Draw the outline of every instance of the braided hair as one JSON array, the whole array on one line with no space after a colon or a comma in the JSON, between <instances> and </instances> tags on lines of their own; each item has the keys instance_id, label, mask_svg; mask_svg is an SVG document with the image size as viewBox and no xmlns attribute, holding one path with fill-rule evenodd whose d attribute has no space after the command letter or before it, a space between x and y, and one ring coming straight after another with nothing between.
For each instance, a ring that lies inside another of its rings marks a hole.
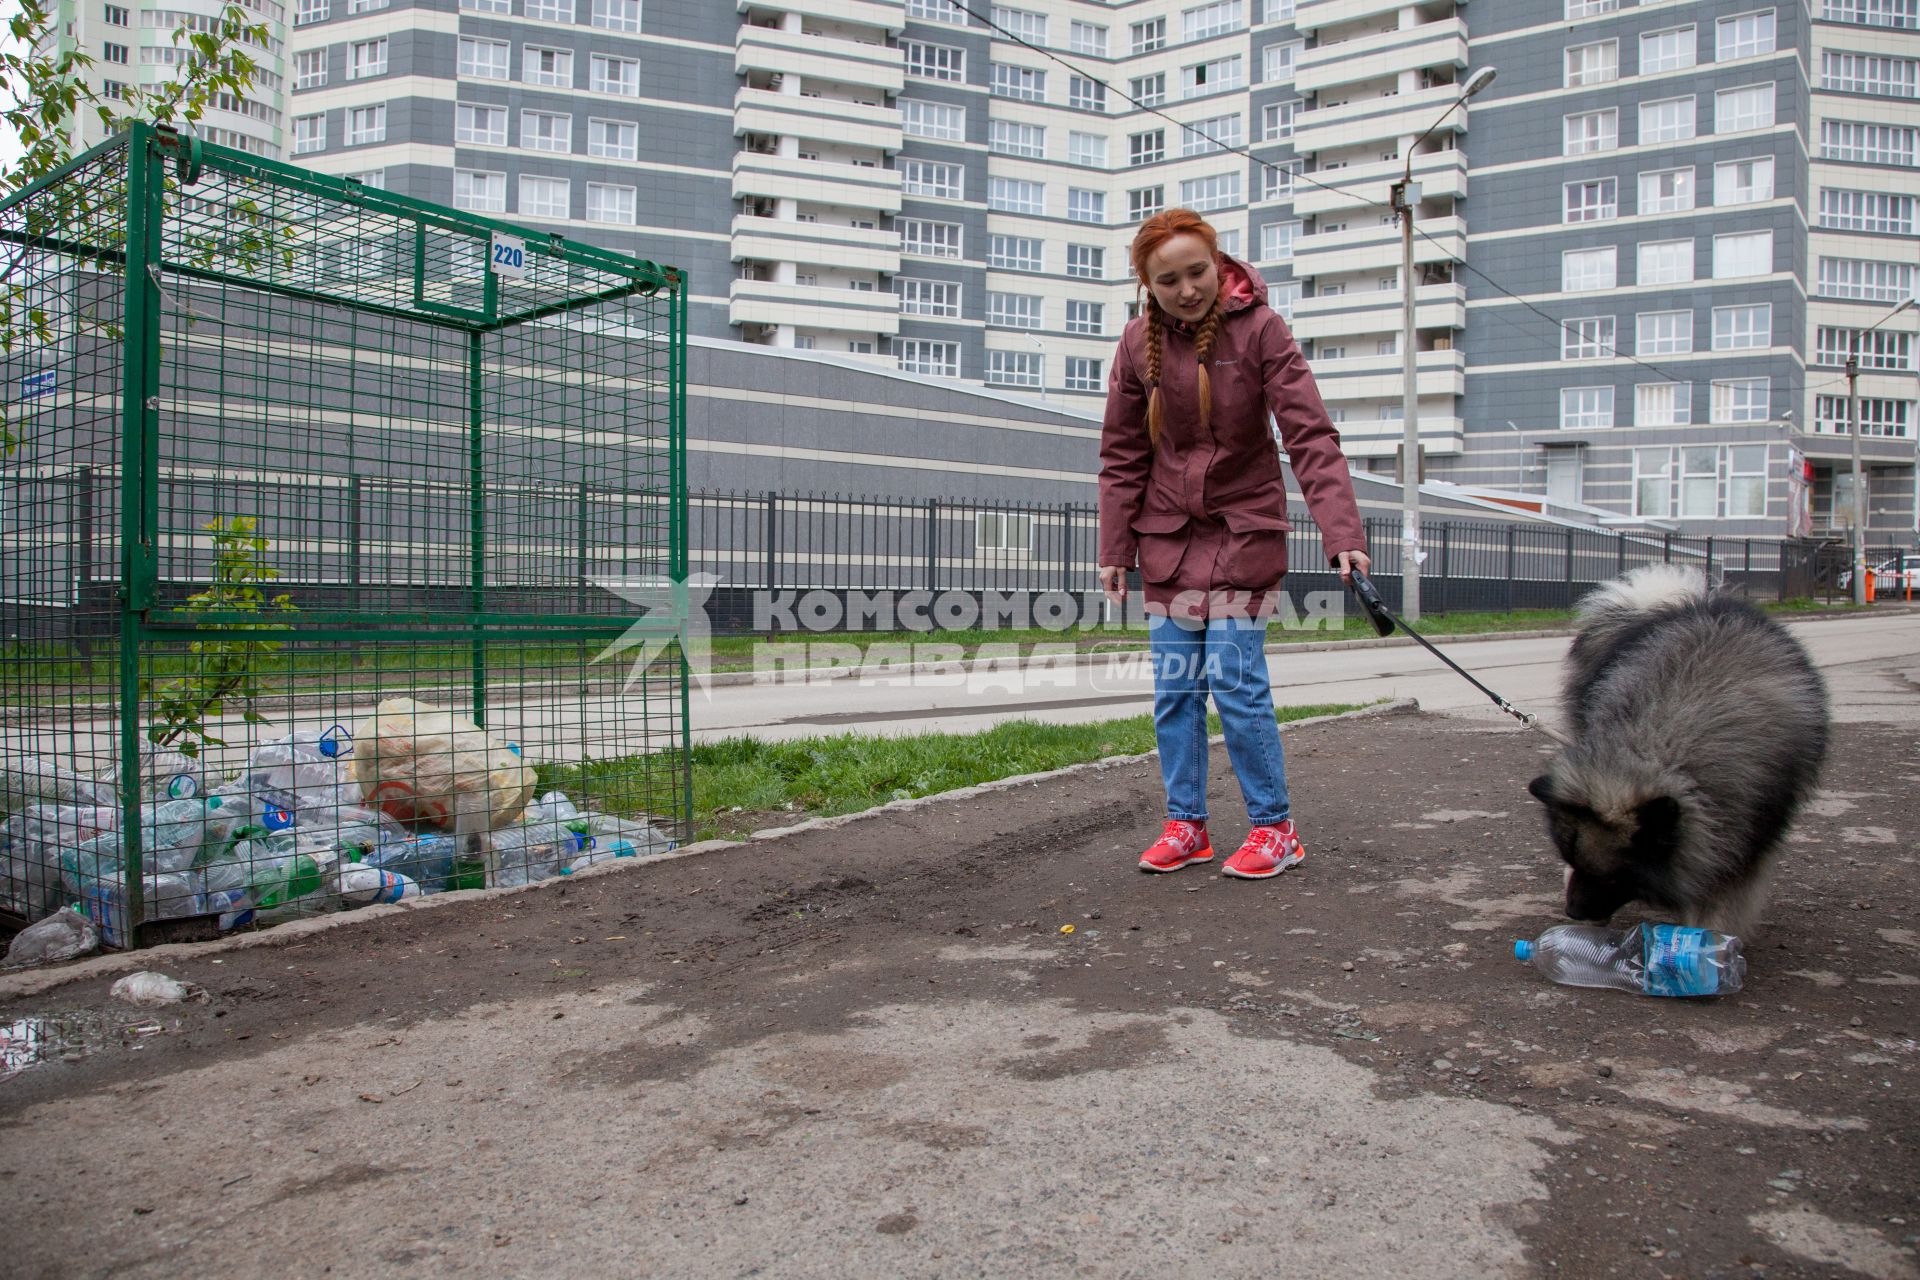
<instances>
[{"instance_id":1,"label":"braided hair","mask_svg":"<svg viewBox=\"0 0 1920 1280\"><path fill-rule=\"evenodd\" d=\"M1146 325L1147 380L1151 388L1147 416L1150 444L1157 451L1162 430L1163 414L1161 390L1165 316L1150 290L1146 260L1174 235L1197 234L1217 259L1218 253L1217 236L1213 228L1194 211L1182 208L1164 211L1144 221L1131 246L1131 259L1140 287L1146 294L1145 318ZM1200 418L1203 427L1211 421L1211 390L1207 364L1224 314L1218 295L1194 334L1196 360Z\"/></svg>"}]
</instances>

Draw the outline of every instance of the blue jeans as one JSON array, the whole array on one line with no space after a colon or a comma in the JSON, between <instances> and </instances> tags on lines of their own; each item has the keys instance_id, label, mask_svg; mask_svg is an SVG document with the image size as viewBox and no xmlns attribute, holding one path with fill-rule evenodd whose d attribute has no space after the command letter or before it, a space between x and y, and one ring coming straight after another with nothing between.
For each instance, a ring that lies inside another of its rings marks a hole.
<instances>
[{"instance_id":1,"label":"blue jeans","mask_svg":"<svg viewBox=\"0 0 1920 1280\"><path fill-rule=\"evenodd\" d=\"M1169 818L1203 823L1207 817L1207 701L1210 692L1220 715L1230 758L1254 825L1275 825L1287 819L1290 812L1282 746L1276 724L1265 652L1266 623L1233 618L1186 622L1155 614L1148 619L1154 681L1154 721Z\"/></svg>"}]
</instances>

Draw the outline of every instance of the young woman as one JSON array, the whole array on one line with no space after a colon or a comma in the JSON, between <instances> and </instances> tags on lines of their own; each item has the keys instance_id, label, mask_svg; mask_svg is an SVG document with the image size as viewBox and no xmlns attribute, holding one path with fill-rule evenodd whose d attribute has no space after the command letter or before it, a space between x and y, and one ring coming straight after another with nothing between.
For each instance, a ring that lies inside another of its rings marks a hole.
<instances>
[{"instance_id":1,"label":"young woman","mask_svg":"<svg viewBox=\"0 0 1920 1280\"><path fill-rule=\"evenodd\" d=\"M1267 879L1305 860L1291 812L1264 651L1267 623L1278 604L1286 563L1286 491L1268 416L1277 421L1286 452L1333 563L1345 580L1371 563L1340 442L1298 347L1283 320L1267 306L1265 285L1253 268L1219 252L1214 230L1193 211L1176 208L1145 221L1132 244L1131 262L1147 295L1144 311L1126 327L1111 373L1101 446L1099 578L1107 597L1124 603L1127 572L1137 561L1145 588L1155 686L1155 728L1167 801L1167 823L1138 865L1146 872L1169 872L1214 858L1206 828L1207 698L1212 693L1252 824L1251 833L1223 867L1228 876Z\"/></svg>"}]
</instances>

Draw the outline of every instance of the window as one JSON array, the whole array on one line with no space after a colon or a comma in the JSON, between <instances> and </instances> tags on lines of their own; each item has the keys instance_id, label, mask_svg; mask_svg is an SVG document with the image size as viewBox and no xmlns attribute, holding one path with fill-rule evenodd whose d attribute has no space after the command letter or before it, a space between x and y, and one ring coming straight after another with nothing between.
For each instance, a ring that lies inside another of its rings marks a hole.
<instances>
[{"instance_id":1,"label":"window","mask_svg":"<svg viewBox=\"0 0 1920 1280\"><path fill-rule=\"evenodd\" d=\"M1301 281L1287 281L1271 285L1268 289L1268 302L1270 307L1285 320L1292 321L1296 305L1302 295L1303 286Z\"/></svg>"},{"instance_id":2,"label":"window","mask_svg":"<svg viewBox=\"0 0 1920 1280\"><path fill-rule=\"evenodd\" d=\"M1635 354L1641 357L1692 353L1693 345L1693 311L1642 312L1636 316L1636 337Z\"/></svg>"},{"instance_id":3,"label":"window","mask_svg":"<svg viewBox=\"0 0 1920 1280\"><path fill-rule=\"evenodd\" d=\"M328 81L327 49L315 49L299 51L295 55L295 91L324 86Z\"/></svg>"},{"instance_id":4,"label":"window","mask_svg":"<svg viewBox=\"0 0 1920 1280\"><path fill-rule=\"evenodd\" d=\"M1108 52L1108 27L1080 21L1071 21L1069 33L1069 47L1072 52L1106 58Z\"/></svg>"},{"instance_id":5,"label":"window","mask_svg":"<svg viewBox=\"0 0 1920 1280\"><path fill-rule=\"evenodd\" d=\"M1774 160L1771 156L1752 159L1718 163L1715 167L1715 205L1731 205L1773 199Z\"/></svg>"},{"instance_id":6,"label":"window","mask_svg":"<svg viewBox=\"0 0 1920 1280\"><path fill-rule=\"evenodd\" d=\"M639 96L640 66L639 60L599 55L593 55L590 62L590 88L596 92L633 97Z\"/></svg>"},{"instance_id":7,"label":"window","mask_svg":"<svg viewBox=\"0 0 1920 1280\"><path fill-rule=\"evenodd\" d=\"M905 15L910 20L930 21L965 26L967 22L967 14L953 4L952 0L906 0Z\"/></svg>"},{"instance_id":8,"label":"window","mask_svg":"<svg viewBox=\"0 0 1920 1280\"><path fill-rule=\"evenodd\" d=\"M933 376L958 377L958 343L917 340L899 340L897 347L898 368L904 372Z\"/></svg>"},{"instance_id":9,"label":"window","mask_svg":"<svg viewBox=\"0 0 1920 1280\"><path fill-rule=\"evenodd\" d=\"M384 38L354 42L349 45L346 75L348 80L354 80L385 75L388 69L388 40Z\"/></svg>"},{"instance_id":10,"label":"window","mask_svg":"<svg viewBox=\"0 0 1920 1280\"><path fill-rule=\"evenodd\" d=\"M1914 196L1880 192L1822 189L1819 224L1823 228L1864 231L1909 236L1915 234Z\"/></svg>"},{"instance_id":11,"label":"window","mask_svg":"<svg viewBox=\"0 0 1920 1280\"><path fill-rule=\"evenodd\" d=\"M1606 359L1615 356L1615 317L1607 316L1572 319L1563 322L1562 360Z\"/></svg>"},{"instance_id":12,"label":"window","mask_svg":"<svg viewBox=\"0 0 1920 1280\"><path fill-rule=\"evenodd\" d=\"M479 172L456 169L454 173L453 200L454 207L464 210L488 213L502 213L506 211L506 175L502 173Z\"/></svg>"},{"instance_id":13,"label":"window","mask_svg":"<svg viewBox=\"0 0 1920 1280\"><path fill-rule=\"evenodd\" d=\"M1572 114L1563 117L1563 155L1572 156L1613 149L1617 146L1617 110L1611 109Z\"/></svg>"},{"instance_id":14,"label":"window","mask_svg":"<svg viewBox=\"0 0 1920 1280\"><path fill-rule=\"evenodd\" d=\"M1104 332L1104 305L1099 303L1069 300L1066 305L1066 331L1071 334L1099 336Z\"/></svg>"},{"instance_id":15,"label":"window","mask_svg":"<svg viewBox=\"0 0 1920 1280\"><path fill-rule=\"evenodd\" d=\"M1681 516L1692 518L1714 518L1718 513L1719 448L1712 446L1690 446L1681 449L1682 465L1680 480Z\"/></svg>"},{"instance_id":16,"label":"window","mask_svg":"<svg viewBox=\"0 0 1920 1280\"><path fill-rule=\"evenodd\" d=\"M348 0L347 11L350 14L383 10L389 7L389 0Z\"/></svg>"},{"instance_id":17,"label":"window","mask_svg":"<svg viewBox=\"0 0 1920 1280\"><path fill-rule=\"evenodd\" d=\"M1661 447L1634 450L1634 515L1642 517L1665 518L1669 515L1672 466L1672 449Z\"/></svg>"},{"instance_id":18,"label":"window","mask_svg":"<svg viewBox=\"0 0 1920 1280\"><path fill-rule=\"evenodd\" d=\"M1074 131L1069 133L1068 159L1070 163L1104 169L1107 165L1108 151L1107 139L1103 136Z\"/></svg>"},{"instance_id":19,"label":"window","mask_svg":"<svg viewBox=\"0 0 1920 1280\"><path fill-rule=\"evenodd\" d=\"M591 26L614 31L637 32L641 29L641 0L592 0Z\"/></svg>"},{"instance_id":20,"label":"window","mask_svg":"<svg viewBox=\"0 0 1920 1280\"><path fill-rule=\"evenodd\" d=\"M509 78L510 46L508 42L461 36L458 46L458 75L503 80Z\"/></svg>"},{"instance_id":21,"label":"window","mask_svg":"<svg viewBox=\"0 0 1920 1280\"><path fill-rule=\"evenodd\" d=\"M1560 425L1562 429L1609 428L1613 426L1614 408L1614 387L1567 387L1561 390Z\"/></svg>"},{"instance_id":22,"label":"window","mask_svg":"<svg viewBox=\"0 0 1920 1280\"><path fill-rule=\"evenodd\" d=\"M1296 73L1299 57L1304 51L1304 40L1293 40L1267 45L1262 52L1262 81L1269 83L1292 79Z\"/></svg>"},{"instance_id":23,"label":"window","mask_svg":"<svg viewBox=\"0 0 1920 1280\"><path fill-rule=\"evenodd\" d=\"M1617 39L1568 47L1565 52L1564 83L1568 88L1614 81L1619 75L1619 48Z\"/></svg>"},{"instance_id":24,"label":"window","mask_svg":"<svg viewBox=\"0 0 1920 1280\"><path fill-rule=\"evenodd\" d=\"M1719 380L1712 383L1711 420L1715 424L1766 421L1769 416L1769 379L1764 377Z\"/></svg>"},{"instance_id":25,"label":"window","mask_svg":"<svg viewBox=\"0 0 1920 1280\"><path fill-rule=\"evenodd\" d=\"M1093 223L1104 223L1106 219L1106 196L1104 192L1085 189L1068 188L1067 216L1070 221Z\"/></svg>"},{"instance_id":26,"label":"window","mask_svg":"<svg viewBox=\"0 0 1920 1280\"><path fill-rule=\"evenodd\" d=\"M1829 90L1913 99L1920 90L1920 63L1912 59L1867 55L1826 50L1823 55L1821 88Z\"/></svg>"},{"instance_id":27,"label":"window","mask_svg":"<svg viewBox=\"0 0 1920 1280\"><path fill-rule=\"evenodd\" d=\"M1575 292L1610 289L1617 286L1617 248L1609 246L1582 250L1571 250L1562 252L1562 291Z\"/></svg>"},{"instance_id":28,"label":"window","mask_svg":"<svg viewBox=\"0 0 1920 1280\"><path fill-rule=\"evenodd\" d=\"M896 280L896 290L900 299L901 313L941 318L958 318L960 314L960 284L952 282L906 278Z\"/></svg>"},{"instance_id":29,"label":"window","mask_svg":"<svg viewBox=\"0 0 1920 1280\"><path fill-rule=\"evenodd\" d=\"M1231 207L1241 203L1241 174L1236 172L1182 181L1181 186L1181 205L1200 212Z\"/></svg>"},{"instance_id":30,"label":"window","mask_svg":"<svg viewBox=\"0 0 1920 1280\"><path fill-rule=\"evenodd\" d=\"M1775 48L1775 15L1772 9L1720 19L1716 22L1716 59L1721 62L1773 52Z\"/></svg>"},{"instance_id":31,"label":"window","mask_svg":"<svg viewBox=\"0 0 1920 1280\"><path fill-rule=\"evenodd\" d=\"M989 180L989 208L1002 212L1039 215L1044 214L1045 188L1042 183L995 177Z\"/></svg>"},{"instance_id":32,"label":"window","mask_svg":"<svg viewBox=\"0 0 1920 1280\"><path fill-rule=\"evenodd\" d=\"M510 15L512 10L511 0L460 0L460 8L467 11ZM349 11L359 0L349 0Z\"/></svg>"},{"instance_id":33,"label":"window","mask_svg":"<svg viewBox=\"0 0 1920 1280\"><path fill-rule=\"evenodd\" d=\"M1184 10L1182 14L1183 39L1189 42L1241 30L1245 25L1243 0L1217 0L1215 2Z\"/></svg>"},{"instance_id":34,"label":"window","mask_svg":"<svg viewBox=\"0 0 1920 1280\"><path fill-rule=\"evenodd\" d=\"M326 148L326 117L323 113L305 116L295 117L293 123L292 154L298 155L322 151Z\"/></svg>"},{"instance_id":35,"label":"window","mask_svg":"<svg viewBox=\"0 0 1920 1280\"><path fill-rule=\"evenodd\" d=\"M1044 382L1044 359L1041 353L990 350L986 353L987 361L985 380L990 385L1041 387ZM994 513L979 513L984 516Z\"/></svg>"},{"instance_id":36,"label":"window","mask_svg":"<svg viewBox=\"0 0 1920 1280\"><path fill-rule=\"evenodd\" d=\"M937 80L960 82L965 80L965 49L916 41L903 41L902 47L907 75Z\"/></svg>"},{"instance_id":37,"label":"window","mask_svg":"<svg viewBox=\"0 0 1920 1280\"><path fill-rule=\"evenodd\" d=\"M943 258L957 258L961 256L962 228L960 224L940 222L915 218L901 218L896 220L896 229L901 237L903 255Z\"/></svg>"},{"instance_id":38,"label":"window","mask_svg":"<svg viewBox=\"0 0 1920 1280\"><path fill-rule=\"evenodd\" d=\"M323 21L328 18L330 9L330 0L298 0L295 18L295 26L302 26Z\"/></svg>"},{"instance_id":39,"label":"window","mask_svg":"<svg viewBox=\"0 0 1920 1280\"><path fill-rule=\"evenodd\" d=\"M106 42L103 47L105 60L112 63L127 64L131 61L127 45L110 42Z\"/></svg>"},{"instance_id":40,"label":"window","mask_svg":"<svg viewBox=\"0 0 1920 1280\"><path fill-rule=\"evenodd\" d=\"M1905 29L1920 29L1920 0L1823 0L1821 18L1830 21Z\"/></svg>"},{"instance_id":41,"label":"window","mask_svg":"<svg viewBox=\"0 0 1920 1280\"><path fill-rule=\"evenodd\" d=\"M958 106L904 98L899 100L904 131L907 135L932 139L962 141L965 136L965 109Z\"/></svg>"},{"instance_id":42,"label":"window","mask_svg":"<svg viewBox=\"0 0 1920 1280\"><path fill-rule=\"evenodd\" d=\"M1157 129L1129 135L1129 164L1135 166L1157 162L1165 158L1164 130Z\"/></svg>"},{"instance_id":43,"label":"window","mask_svg":"<svg viewBox=\"0 0 1920 1280\"><path fill-rule=\"evenodd\" d=\"M1004 292L988 292L986 306L987 324L1026 329L1037 329L1041 327L1043 300L1040 295L1023 295Z\"/></svg>"},{"instance_id":44,"label":"window","mask_svg":"<svg viewBox=\"0 0 1920 1280\"><path fill-rule=\"evenodd\" d=\"M637 124L599 119L590 119L588 133L588 154L597 157L622 160L633 160L637 158Z\"/></svg>"},{"instance_id":45,"label":"window","mask_svg":"<svg viewBox=\"0 0 1920 1280\"><path fill-rule=\"evenodd\" d=\"M1104 277L1104 247L1070 244L1067 246L1066 271L1067 276L1098 279Z\"/></svg>"},{"instance_id":46,"label":"window","mask_svg":"<svg viewBox=\"0 0 1920 1280\"><path fill-rule=\"evenodd\" d=\"M107 97L117 100L125 100L127 96L127 85L123 82L108 80L102 80L102 91Z\"/></svg>"},{"instance_id":47,"label":"window","mask_svg":"<svg viewBox=\"0 0 1920 1280\"><path fill-rule=\"evenodd\" d=\"M983 511L976 512L975 547L977 551L1006 551L1031 552L1033 548L1033 516L1025 514Z\"/></svg>"},{"instance_id":48,"label":"window","mask_svg":"<svg viewBox=\"0 0 1920 1280\"><path fill-rule=\"evenodd\" d=\"M1345 345L1317 344L1314 359L1315 364L1324 361L1335 361L1345 359L1348 354Z\"/></svg>"},{"instance_id":49,"label":"window","mask_svg":"<svg viewBox=\"0 0 1920 1280\"><path fill-rule=\"evenodd\" d=\"M520 216L562 219L570 216L570 182L565 179L523 175L519 179L519 211Z\"/></svg>"},{"instance_id":50,"label":"window","mask_svg":"<svg viewBox=\"0 0 1920 1280\"><path fill-rule=\"evenodd\" d=\"M1268 163L1261 166L1261 200L1274 200L1288 196L1294 190L1294 176L1300 172L1302 162L1296 160L1277 164Z\"/></svg>"},{"instance_id":51,"label":"window","mask_svg":"<svg viewBox=\"0 0 1920 1280\"><path fill-rule=\"evenodd\" d=\"M990 122L990 150L1000 154L1033 158L1045 158L1045 129L1041 126L996 120Z\"/></svg>"},{"instance_id":52,"label":"window","mask_svg":"<svg viewBox=\"0 0 1920 1280\"><path fill-rule=\"evenodd\" d=\"M387 110L384 103L370 106L351 108L347 114L347 145L366 145L385 141Z\"/></svg>"},{"instance_id":53,"label":"window","mask_svg":"<svg viewBox=\"0 0 1920 1280\"><path fill-rule=\"evenodd\" d=\"M586 207L585 216L587 221L631 226L636 222L637 190L631 186L588 183L586 187Z\"/></svg>"},{"instance_id":54,"label":"window","mask_svg":"<svg viewBox=\"0 0 1920 1280\"><path fill-rule=\"evenodd\" d=\"M1622 0L1565 0L1565 16L1569 20L1617 11Z\"/></svg>"},{"instance_id":55,"label":"window","mask_svg":"<svg viewBox=\"0 0 1920 1280\"><path fill-rule=\"evenodd\" d=\"M1638 210L1642 214L1690 211L1695 205L1695 173L1692 167L1680 169L1642 172L1638 179Z\"/></svg>"},{"instance_id":56,"label":"window","mask_svg":"<svg viewBox=\"0 0 1920 1280\"><path fill-rule=\"evenodd\" d=\"M1129 81L1129 95L1140 107L1152 107L1162 105L1166 99L1166 78L1164 73L1156 73L1151 75L1136 77Z\"/></svg>"},{"instance_id":57,"label":"window","mask_svg":"<svg viewBox=\"0 0 1920 1280\"><path fill-rule=\"evenodd\" d=\"M1016 271L1043 272L1043 241L1037 238L1019 237L995 234L990 236L987 263L988 267Z\"/></svg>"},{"instance_id":58,"label":"window","mask_svg":"<svg viewBox=\"0 0 1920 1280\"><path fill-rule=\"evenodd\" d=\"M1679 381L1636 385L1634 423L1638 426L1687 426L1691 420L1691 384Z\"/></svg>"},{"instance_id":59,"label":"window","mask_svg":"<svg viewBox=\"0 0 1920 1280\"><path fill-rule=\"evenodd\" d=\"M104 6L104 21L109 25L124 27L129 27L129 11L125 7L109 4Z\"/></svg>"},{"instance_id":60,"label":"window","mask_svg":"<svg viewBox=\"0 0 1920 1280\"><path fill-rule=\"evenodd\" d=\"M1817 330L1815 364L1844 365L1853 343L1857 342L1860 369L1905 372L1914 371L1912 333L1884 328L1866 332L1853 328L1822 326Z\"/></svg>"},{"instance_id":61,"label":"window","mask_svg":"<svg viewBox=\"0 0 1920 1280\"><path fill-rule=\"evenodd\" d=\"M523 81L529 84L571 88L573 84L573 52L564 50L525 46L523 50Z\"/></svg>"},{"instance_id":62,"label":"window","mask_svg":"<svg viewBox=\"0 0 1920 1280\"><path fill-rule=\"evenodd\" d=\"M1009 36L1038 45L1045 45L1047 41L1047 17L1041 14L997 5L991 7L991 19L994 25Z\"/></svg>"},{"instance_id":63,"label":"window","mask_svg":"<svg viewBox=\"0 0 1920 1280\"><path fill-rule=\"evenodd\" d=\"M1695 98L1690 96L1642 103L1639 107L1639 143L1653 144L1690 139L1695 136Z\"/></svg>"},{"instance_id":64,"label":"window","mask_svg":"<svg viewBox=\"0 0 1920 1280\"><path fill-rule=\"evenodd\" d=\"M1290 100L1285 102L1267 104L1262 109L1261 141L1270 141L1291 138L1294 134L1301 105L1301 100Z\"/></svg>"},{"instance_id":65,"label":"window","mask_svg":"<svg viewBox=\"0 0 1920 1280\"><path fill-rule=\"evenodd\" d=\"M507 108L460 104L456 106L456 142L480 145L505 146L507 142Z\"/></svg>"},{"instance_id":66,"label":"window","mask_svg":"<svg viewBox=\"0 0 1920 1280\"><path fill-rule=\"evenodd\" d=\"M1238 113L1206 119L1185 126L1182 131L1182 157L1215 153L1228 148L1238 148L1241 144L1241 119Z\"/></svg>"},{"instance_id":67,"label":"window","mask_svg":"<svg viewBox=\"0 0 1920 1280\"><path fill-rule=\"evenodd\" d=\"M1025 101L1044 102L1045 95L1046 73L1042 70L1001 63L992 63L991 68L991 92L996 96Z\"/></svg>"},{"instance_id":68,"label":"window","mask_svg":"<svg viewBox=\"0 0 1920 1280\"><path fill-rule=\"evenodd\" d=\"M1857 122L1827 120L1822 123L1821 159L1860 162L1880 165L1914 167L1916 152L1916 132L1915 128Z\"/></svg>"},{"instance_id":69,"label":"window","mask_svg":"<svg viewBox=\"0 0 1920 1280\"><path fill-rule=\"evenodd\" d=\"M1859 402L1862 437L1907 437L1910 401L1863 396ZM1820 396L1816 398L1815 430L1822 433L1851 434L1848 399L1843 396Z\"/></svg>"},{"instance_id":70,"label":"window","mask_svg":"<svg viewBox=\"0 0 1920 1280\"><path fill-rule=\"evenodd\" d=\"M1190 98L1223 91L1241 89L1244 85L1243 59L1238 55L1187 66L1182 69L1183 97Z\"/></svg>"},{"instance_id":71,"label":"window","mask_svg":"<svg viewBox=\"0 0 1920 1280\"><path fill-rule=\"evenodd\" d=\"M1096 392L1103 389L1103 363L1100 359L1081 357L1066 357L1064 388L1070 391L1085 391Z\"/></svg>"},{"instance_id":72,"label":"window","mask_svg":"<svg viewBox=\"0 0 1920 1280\"><path fill-rule=\"evenodd\" d=\"M900 164L903 195L956 200L964 198L963 191L964 168L961 164L903 159Z\"/></svg>"},{"instance_id":73,"label":"window","mask_svg":"<svg viewBox=\"0 0 1920 1280\"><path fill-rule=\"evenodd\" d=\"M1717 351L1764 349L1771 345L1771 304L1758 304L1714 308L1712 350Z\"/></svg>"},{"instance_id":74,"label":"window","mask_svg":"<svg viewBox=\"0 0 1920 1280\"><path fill-rule=\"evenodd\" d=\"M1264 21L1269 23L1290 22L1296 17L1296 0L1264 0Z\"/></svg>"},{"instance_id":75,"label":"window","mask_svg":"<svg viewBox=\"0 0 1920 1280\"><path fill-rule=\"evenodd\" d=\"M1128 198L1128 221L1141 221L1160 213L1165 207L1164 188L1156 185L1150 187L1130 190L1127 194Z\"/></svg>"},{"instance_id":76,"label":"window","mask_svg":"<svg viewBox=\"0 0 1920 1280\"><path fill-rule=\"evenodd\" d=\"M525 0L524 9L524 16L529 19L571 24L575 21L575 7L574 0Z\"/></svg>"},{"instance_id":77,"label":"window","mask_svg":"<svg viewBox=\"0 0 1920 1280\"><path fill-rule=\"evenodd\" d=\"M1691 26L1642 34L1639 38L1639 70L1642 75L1688 68L1696 65L1696 28Z\"/></svg>"},{"instance_id":78,"label":"window","mask_svg":"<svg viewBox=\"0 0 1920 1280\"><path fill-rule=\"evenodd\" d=\"M1719 91L1715 98L1715 133L1729 133L1752 129L1771 127L1774 122L1775 87L1773 83Z\"/></svg>"},{"instance_id":79,"label":"window","mask_svg":"<svg viewBox=\"0 0 1920 1280\"><path fill-rule=\"evenodd\" d=\"M1617 214L1617 184L1614 178L1605 178L1564 184L1563 222L1568 223L1613 219Z\"/></svg>"},{"instance_id":80,"label":"window","mask_svg":"<svg viewBox=\"0 0 1920 1280\"><path fill-rule=\"evenodd\" d=\"M565 153L572 151L572 127L570 114L522 110L520 143L522 147L536 150Z\"/></svg>"},{"instance_id":81,"label":"window","mask_svg":"<svg viewBox=\"0 0 1920 1280\"><path fill-rule=\"evenodd\" d=\"M1101 112L1106 111L1106 89L1104 84L1096 80L1078 76L1069 76L1069 107L1081 110Z\"/></svg>"},{"instance_id":82,"label":"window","mask_svg":"<svg viewBox=\"0 0 1920 1280\"><path fill-rule=\"evenodd\" d=\"M1129 28L1129 51L1133 56L1166 47L1166 18L1156 18L1150 20L1132 23Z\"/></svg>"},{"instance_id":83,"label":"window","mask_svg":"<svg viewBox=\"0 0 1920 1280\"><path fill-rule=\"evenodd\" d=\"M1300 220L1266 223L1261 229L1261 261L1272 262L1291 260L1303 225Z\"/></svg>"},{"instance_id":84,"label":"window","mask_svg":"<svg viewBox=\"0 0 1920 1280\"><path fill-rule=\"evenodd\" d=\"M1773 232L1765 231L1714 236L1713 279L1724 279L1767 274L1773 270Z\"/></svg>"},{"instance_id":85,"label":"window","mask_svg":"<svg viewBox=\"0 0 1920 1280\"><path fill-rule=\"evenodd\" d=\"M1822 256L1818 265L1818 296L1895 303L1902 301L1913 294L1913 268L1910 264L1879 261L1832 258Z\"/></svg>"},{"instance_id":86,"label":"window","mask_svg":"<svg viewBox=\"0 0 1920 1280\"><path fill-rule=\"evenodd\" d=\"M1694 242L1690 239L1644 242L1638 245L1637 283L1642 285L1684 283L1694 280Z\"/></svg>"},{"instance_id":87,"label":"window","mask_svg":"<svg viewBox=\"0 0 1920 1280\"><path fill-rule=\"evenodd\" d=\"M1767 514L1767 488L1768 448L1764 445L1738 445L1727 450L1729 457L1727 507L1726 515L1730 518L1763 517Z\"/></svg>"}]
</instances>

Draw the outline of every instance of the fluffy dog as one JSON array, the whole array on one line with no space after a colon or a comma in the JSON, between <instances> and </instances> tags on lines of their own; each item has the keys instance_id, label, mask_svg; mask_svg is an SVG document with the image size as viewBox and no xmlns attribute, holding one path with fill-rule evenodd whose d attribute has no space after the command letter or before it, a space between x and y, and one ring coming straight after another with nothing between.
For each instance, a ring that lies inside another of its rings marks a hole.
<instances>
[{"instance_id":1,"label":"fluffy dog","mask_svg":"<svg viewBox=\"0 0 1920 1280\"><path fill-rule=\"evenodd\" d=\"M1575 920L1605 920L1633 901L1691 924L1733 934L1747 934L1764 909L1773 856L1793 818L1814 790L1828 748L1829 720L1826 688L1803 648L1780 625L1740 599L1709 591L1699 571L1664 565L1638 569L1590 594L1579 607L1563 697L1572 742L1528 790L1546 806L1548 831L1567 866L1566 911Z\"/></svg>"}]
</instances>

